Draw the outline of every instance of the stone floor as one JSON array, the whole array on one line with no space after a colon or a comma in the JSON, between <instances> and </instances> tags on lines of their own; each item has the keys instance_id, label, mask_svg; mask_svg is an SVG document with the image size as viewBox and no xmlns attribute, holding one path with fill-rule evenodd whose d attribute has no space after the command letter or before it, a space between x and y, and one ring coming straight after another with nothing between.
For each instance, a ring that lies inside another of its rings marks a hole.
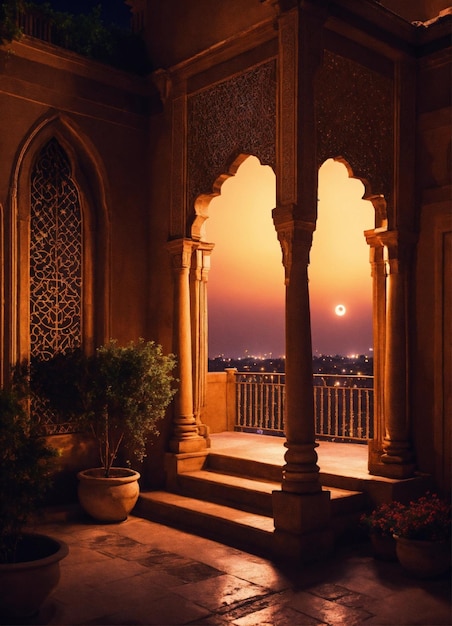
<instances>
[{"instance_id":1,"label":"stone floor","mask_svg":"<svg viewBox=\"0 0 452 626\"><path fill-rule=\"evenodd\" d=\"M330 559L312 565L289 569L239 550L132 516L121 524L103 525L87 521L51 523L39 527L40 531L64 539L69 545L69 555L61 564L61 581L46 602L33 624L68 625L199 625L272 626L325 625L337 626L374 625L450 625L452 621L450 598L450 579L446 577L428 581L416 580L404 572L398 563L379 562L372 558L369 544L359 542L338 548Z\"/></svg>"},{"instance_id":2,"label":"stone floor","mask_svg":"<svg viewBox=\"0 0 452 626\"><path fill-rule=\"evenodd\" d=\"M284 446L285 438L281 437L229 431L210 434L211 444L211 451L233 457L254 460L282 467L285 463L284 455L287 450ZM368 471L368 450L366 444L340 443L329 441L319 441L316 451L318 456L318 463L321 472L369 480L373 478Z\"/></svg>"}]
</instances>

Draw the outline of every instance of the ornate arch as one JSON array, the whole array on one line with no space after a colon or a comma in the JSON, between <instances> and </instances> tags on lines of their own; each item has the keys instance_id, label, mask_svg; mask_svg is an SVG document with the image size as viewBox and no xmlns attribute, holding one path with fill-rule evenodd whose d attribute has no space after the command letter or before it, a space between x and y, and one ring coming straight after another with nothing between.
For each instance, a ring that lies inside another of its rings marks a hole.
<instances>
[{"instance_id":1,"label":"ornate arch","mask_svg":"<svg viewBox=\"0 0 452 626\"><path fill-rule=\"evenodd\" d=\"M104 182L106 178L100 158L92 145L68 118L56 112L50 112L37 122L27 135L19 148L12 173L7 240L7 248L10 252L8 261L6 291L8 295L6 315L6 327L9 331L7 341L9 363L30 357L30 247L32 194L31 183L37 160L44 147L52 141L61 148L61 153L67 160L67 177L66 184L73 185L73 191L78 197L80 213L80 228L83 251L80 273L80 292L81 298L80 331L81 343L88 351L108 336L109 264L109 223L107 207L107 190Z\"/></svg>"},{"instance_id":2,"label":"ornate arch","mask_svg":"<svg viewBox=\"0 0 452 626\"><path fill-rule=\"evenodd\" d=\"M275 166L276 126L276 64L274 60L269 60L202 91L189 95L187 99L187 112L189 132L187 146L187 178L188 206L193 207L194 200L213 184L221 172L225 171L245 153L257 155L262 164Z\"/></svg>"},{"instance_id":3,"label":"ornate arch","mask_svg":"<svg viewBox=\"0 0 452 626\"><path fill-rule=\"evenodd\" d=\"M393 171L391 165L393 152L394 122L392 114L392 106L394 86L392 79L384 74L375 72L361 64L325 49L322 65L317 75L316 86L317 156L319 166L329 158L342 162L347 168L350 177L355 177L362 181L365 187L364 199L372 201L376 212L376 227L381 227L387 219L387 204L393 203Z\"/></svg>"},{"instance_id":4,"label":"ornate arch","mask_svg":"<svg viewBox=\"0 0 452 626\"><path fill-rule=\"evenodd\" d=\"M209 216L209 206L213 199L221 194L221 187L228 179L236 175L239 168L250 155L241 153L233 161L228 169L227 173L222 173L214 182L212 186L212 192L207 194L201 194L196 198L194 203L195 211L195 215L191 227L191 236L194 241L203 241L205 234L205 223Z\"/></svg>"}]
</instances>

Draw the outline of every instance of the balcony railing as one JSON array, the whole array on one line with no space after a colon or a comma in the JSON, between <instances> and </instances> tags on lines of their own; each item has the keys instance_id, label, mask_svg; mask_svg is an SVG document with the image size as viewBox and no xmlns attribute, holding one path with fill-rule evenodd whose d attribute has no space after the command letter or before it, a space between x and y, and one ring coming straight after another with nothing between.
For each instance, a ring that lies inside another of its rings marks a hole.
<instances>
[{"instance_id":1,"label":"balcony railing","mask_svg":"<svg viewBox=\"0 0 452 626\"><path fill-rule=\"evenodd\" d=\"M316 423L316 437L324 439L363 442L373 437L373 377L358 375L325 375L315 374L313 382L315 419ZM235 430L271 434L284 434L285 373L247 373L237 372L235 376L236 386L236 419Z\"/></svg>"},{"instance_id":2,"label":"balcony railing","mask_svg":"<svg viewBox=\"0 0 452 626\"><path fill-rule=\"evenodd\" d=\"M24 34L41 40L50 43L53 41L53 31L51 19L42 12L38 7L34 9L28 6L25 11L18 12L18 25Z\"/></svg>"}]
</instances>

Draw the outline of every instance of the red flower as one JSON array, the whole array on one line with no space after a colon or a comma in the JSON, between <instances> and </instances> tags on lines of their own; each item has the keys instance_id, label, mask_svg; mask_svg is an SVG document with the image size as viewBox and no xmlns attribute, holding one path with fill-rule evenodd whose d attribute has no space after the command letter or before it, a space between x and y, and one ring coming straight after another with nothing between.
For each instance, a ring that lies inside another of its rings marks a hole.
<instances>
[{"instance_id":1,"label":"red flower","mask_svg":"<svg viewBox=\"0 0 452 626\"><path fill-rule=\"evenodd\" d=\"M396 517L404 509L404 505L397 501L390 501L392 502L382 504L378 507L370 514L361 516L361 523L366 526L371 534L376 534L392 536Z\"/></svg>"},{"instance_id":2,"label":"red flower","mask_svg":"<svg viewBox=\"0 0 452 626\"><path fill-rule=\"evenodd\" d=\"M393 534L407 539L436 541L449 539L451 535L451 506L445 501L441 499L435 494L428 493L396 512L394 519Z\"/></svg>"}]
</instances>

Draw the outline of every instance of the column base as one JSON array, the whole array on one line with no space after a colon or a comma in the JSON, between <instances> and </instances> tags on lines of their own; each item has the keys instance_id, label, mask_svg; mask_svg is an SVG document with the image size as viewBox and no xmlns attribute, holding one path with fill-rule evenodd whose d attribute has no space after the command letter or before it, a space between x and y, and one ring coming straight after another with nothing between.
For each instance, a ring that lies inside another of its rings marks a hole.
<instances>
[{"instance_id":1,"label":"column base","mask_svg":"<svg viewBox=\"0 0 452 626\"><path fill-rule=\"evenodd\" d=\"M374 475L378 475L377 471L381 463L381 457L383 453L383 449L382 442L378 440L374 439L368 441L368 470L370 474Z\"/></svg>"},{"instance_id":2,"label":"column base","mask_svg":"<svg viewBox=\"0 0 452 626\"><path fill-rule=\"evenodd\" d=\"M273 541L274 556L275 560L281 560L302 563L307 563L316 561L327 557L333 550L333 533L331 528L299 535L280 530L274 530Z\"/></svg>"},{"instance_id":3,"label":"column base","mask_svg":"<svg viewBox=\"0 0 452 626\"><path fill-rule=\"evenodd\" d=\"M400 447L392 451L385 449L387 447L386 442L374 440L369 442L368 470L370 474L387 478L402 479L410 478L414 476L416 471L416 466L413 460L413 456L410 450L405 447Z\"/></svg>"},{"instance_id":4,"label":"column base","mask_svg":"<svg viewBox=\"0 0 452 626\"><path fill-rule=\"evenodd\" d=\"M385 455L382 455L380 464L374 466L372 474L388 478L401 479L405 479L413 477L415 474L416 467L414 463L410 462L401 462L398 460L391 459Z\"/></svg>"},{"instance_id":5,"label":"column base","mask_svg":"<svg viewBox=\"0 0 452 626\"><path fill-rule=\"evenodd\" d=\"M177 454L181 453L185 453L198 452L203 450L207 448L206 439L198 435L192 437L188 437L185 439L174 439L170 440L169 445L170 451Z\"/></svg>"},{"instance_id":6,"label":"column base","mask_svg":"<svg viewBox=\"0 0 452 626\"><path fill-rule=\"evenodd\" d=\"M323 557L333 549L333 535L331 524L330 491L322 491L312 494L298 494L279 491L273 491L273 508L275 528L274 535L275 557L305 561L315 560Z\"/></svg>"},{"instance_id":7,"label":"column base","mask_svg":"<svg viewBox=\"0 0 452 626\"><path fill-rule=\"evenodd\" d=\"M166 485L169 490L177 490L178 484L178 475L192 471L198 471L204 467L208 452L207 450L198 452L181 454L166 453L165 458Z\"/></svg>"},{"instance_id":8,"label":"column base","mask_svg":"<svg viewBox=\"0 0 452 626\"><path fill-rule=\"evenodd\" d=\"M198 429L198 433L206 442L206 446L211 448L210 430L208 426L202 423L198 423L197 425Z\"/></svg>"}]
</instances>

